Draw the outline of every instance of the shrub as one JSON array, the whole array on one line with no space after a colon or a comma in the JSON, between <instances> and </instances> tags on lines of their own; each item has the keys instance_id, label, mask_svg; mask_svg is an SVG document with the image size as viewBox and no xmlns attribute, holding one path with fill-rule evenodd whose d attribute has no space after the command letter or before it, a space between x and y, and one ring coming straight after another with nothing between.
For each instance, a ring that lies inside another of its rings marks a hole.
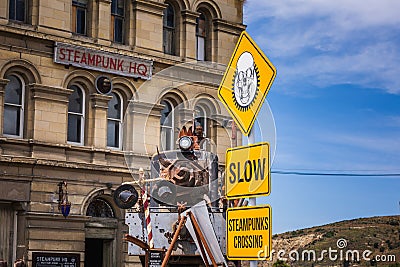
<instances>
[{"instance_id":1,"label":"shrub","mask_svg":"<svg viewBox=\"0 0 400 267\"><path fill-rule=\"evenodd\" d=\"M334 237L335 233L334 231L329 231L327 232L323 235L324 237L329 238Z\"/></svg>"}]
</instances>

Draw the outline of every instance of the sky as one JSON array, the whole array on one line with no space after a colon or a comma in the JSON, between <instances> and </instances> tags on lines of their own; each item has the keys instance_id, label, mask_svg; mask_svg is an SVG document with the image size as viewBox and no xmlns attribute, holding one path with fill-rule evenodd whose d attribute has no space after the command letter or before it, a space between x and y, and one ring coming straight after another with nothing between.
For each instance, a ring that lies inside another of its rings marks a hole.
<instances>
[{"instance_id":1,"label":"sky","mask_svg":"<svg viewBox=\"0 0 400 267\"><path fill-rule=\"evenodd\" d=\"M400 0L283 0L247 0L244 9L244 22L247 26L247 31L277 69L277 76L268 94L257 121L262 133L256 136L256 141L270 141L276 145L272 167L272 188L270 196L259 198L256 204L269 203L272 208L272 229L275 234L355 218L400 214L400 66ZM399 174L391 176L379 176L379 174ZM331 175L309 175L322 173Z\"/></svg>"}]
</instances>

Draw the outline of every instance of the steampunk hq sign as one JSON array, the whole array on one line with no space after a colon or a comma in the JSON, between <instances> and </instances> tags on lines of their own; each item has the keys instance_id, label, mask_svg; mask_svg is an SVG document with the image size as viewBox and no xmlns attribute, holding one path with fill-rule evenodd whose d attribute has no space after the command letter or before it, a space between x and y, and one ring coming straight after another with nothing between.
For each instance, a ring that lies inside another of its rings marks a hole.
<instances>
[{"instance_id":1,"label":"steampunk hq sign","mask_svg":"<svg viewBox=\"0 0 400 267\"><path fill-rule=\"evenodd\" d=\"M104 72L111 73L123 76L138 78L149 80L151 79L153 62L148 60L116 54L84 47L61 43L57 42L56 44L54 56L54 62L61 64L74 66Z\"/></svg>"},{"instance_id":2,"label":"steampunk hq sign","mask_svg":"<svg viewBox=\"0 0 400 267\"><path fill-rule=\"evenodd\" d=\"M243 32L240 37L219 88L218 92L220 100L222 101L244 135L248 135L254 123L258 113L272 84L276 74L276 69L257 45L246 32Z\"/></svg>"}]
</instances>

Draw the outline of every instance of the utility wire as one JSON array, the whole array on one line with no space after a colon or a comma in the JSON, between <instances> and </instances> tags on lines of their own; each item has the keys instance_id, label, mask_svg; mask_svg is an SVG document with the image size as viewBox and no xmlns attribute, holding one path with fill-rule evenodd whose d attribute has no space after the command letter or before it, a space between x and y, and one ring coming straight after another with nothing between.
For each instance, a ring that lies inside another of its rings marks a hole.
<instances>
[{"instance_id":1,"label":"utility wire","mask_svg":"<svg viewBox=\"0 0 400 267\"><path fill-rule=\"evenodd\" d=\"M304 171L284 170L271 170L271 173L287 175L311 176L340 176L361 177L392 177L399 176L400 178L400 172L398 173L364 173L334 172L328 172L320 171L322 172L312 171Z\"/></svg>"}]
</instances>

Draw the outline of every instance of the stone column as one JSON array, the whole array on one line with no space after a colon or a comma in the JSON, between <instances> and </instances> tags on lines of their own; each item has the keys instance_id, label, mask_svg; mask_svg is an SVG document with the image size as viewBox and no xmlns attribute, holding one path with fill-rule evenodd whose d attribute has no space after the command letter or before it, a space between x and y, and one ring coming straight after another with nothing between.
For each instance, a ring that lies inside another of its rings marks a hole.
<instances>
[{"instance_id":1,"label":"stone column","mask_svg":"<svg viewBox=\"0 0 400 267\"><path fill-rule=\"evenodd\" d=\"M4 117L4 96L5 88L9 81L8 79L0 79L0 135L4 134L3 133Z\"/></svg>"},{"instance_id":2,"label":"stone column","mask_svg":"<svg viewBox=\"0 0 400 267\"><path fill-rule=\"evenodd\" d=\"M111 0L98 0L98 7L97 26L97 36L99 44L106 45L110 45L112 40L111 35L111 4Z\"/></svg>"},{"instance_id":3,"label":"stone column","mask_svg":"<svg viewBox=\"0 0 400 267\"><path fill-rule=\"evenodd\" d=\"M30 84L29 89L31 90L32 108L32 112L31 116L28 116L27 131L27 136L32 138L37 141L58 144L65 144L67 139L68 98L73 91L69 89L58 87L53 87L41 84Z\"/></svg>"},{"instance_id":4,"label":"stone column","mask_svg":"<svg viewBox=\"0 0 400 267\"><path fill-rule=\"evenodd\" d=\"M232 118L228 116L222 115L213 115L215 116L211 116L213 123L212 128L213 126L213 131L215 135L215 138L213 135L213 139L217 146L217 154L219 158L219 162L224 164L225 162L225 157L226 149L232 147L232 136L231 127L228 123Z\"/></svg>"},{"instance_id":5,"label":"stone column","mask_svg":"<svg viewBox=\"0 0 400 267\"><path fill-rule=\"evenodd\" d=\"M193 120L193 116L194 110L192 109L182 108L178 108L175 113L177 121L180 123L177 125L176 126L180 128L187 123ZM189 126L190 128L190 125Z\"/></svg>"},{"instance_id":6,"label":"stone column","mask_svg":"<svg viewBox=\"0 0 400 267\"><path fill-rule=\"evenodd\" d=\"M137 48L142 49L147 49L159 52L163 52L163 46L162 48L163 38L163 11L167 5L162 3L157 2L152 0L132 0L134 16L135 20L135 41L133 42Z\"/></svg>"},{"instance_id":7,"label":"stone column","mask_svg":"<svg viewBox=\"0 0 400 267\"><path fill-rule=\"evenodd\" d=\"M106 148L107 144L107 119L108 103L110 99L111 101L111 96L94 93L90 95L90 105L91 109L89 111L88 125L87 130L88 128L88 145L93 147L102 149Z\"/></svg>"},{"instance_id":8,"label":"stone column","mask_svg":"<svg viewBox=\"0 0 400 267\"><path fill-rule=\"evenodd\" d=\"M154 104L135 100L132 99L128 107L127 117L125 119L125 127L124 150L132 153L151 156L152 154L156 152L156 147L159 146L160 134L160 126L161 110L165 107L162 105Z\"/></svg>"},{"instance_id":9,"label":"stone column","mask_svg":"<svg viewBox=\"0 0 400 267\"><path fill-rule=\"evenodd\" d=\"M181 33L181 43L180 45L181 49L180 53L184 58L189 59L196 59L196 19L199 15L199 13L188 10L183 10L181 13L183 25Z\"/></svg>"},{"instance_id":10,"label":"stone column","mask_svg":"<svg viewBox=\"0 0 400 267\"><path fill-rule=\"evenodd\" d=\"M9 1L0 1L0 24L7 24L8 20L8 12L9 8L8 7Z\"/></svg>"},{"instance_id":11,"label":"stone column","mask_svg":"<svg viewBox=\"0 0 400 267\"><path fill-rule=\"evenodd\" d=\"M242 31L246 29L245 25L237 23L233 23L225 20L219 19L213 19L214 32L215 32L213 43L213 58L216 62L224 64L228 64L234 50L239 37Z\"/></svg>"},{"instance_id":12,"label":"stone column","mask_svg":"<svg viewBox=\"0 0 400 267\"><path fill-rule=\"evenodd\" d=\"M55 35L59 37L71 38L71 24L72 0L59 0L57 1L38 1L32 2L33 6L28 8L28 12L32 12L32 19L37 20L37 24L35 21L32 24L37 27L35 31L47 34ZM28 3L32 1L25 1Z\"/></svg>"}]
</instances>

